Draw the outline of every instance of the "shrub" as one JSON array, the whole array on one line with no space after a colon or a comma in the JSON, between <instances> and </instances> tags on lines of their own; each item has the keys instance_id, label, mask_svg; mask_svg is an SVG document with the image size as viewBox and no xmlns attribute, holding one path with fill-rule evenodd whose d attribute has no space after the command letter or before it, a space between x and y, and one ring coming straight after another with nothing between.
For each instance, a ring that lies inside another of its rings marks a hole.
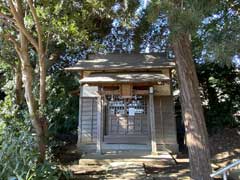
<instances>
[{"instance_id":1,"label":"shrub","mask_svg":"<svg viewBox=\"0 0 240 180\"><path fill-rule=\"evenodd\" d=\"M66 134L70 133L75 132L77 131L78 115L78 105L79 97L77 96L71 96L70 92L79 88L79 85L78 80L74 75L59 71L61 72L56 72L50 76L48 78L48 104L46 108L46 113L49 124L49 128L50 134L54 135L59 134Z\"/></svg>"},{"instance_id":2,"label":"shrub","mask_svg":"<svg viewBox=\"0 0 240 180\"><path fill-rule=\"evenodd\" d=\"M43 179L52 179L50 180L58 179L66 174L60 171L57 165L53 163L48 159L42 164L37 164L38 154L35 135L31 130L31 124L29 120L27 111L23 108L21 109L17 106L13 105L11 97L7 96L4 102L0 102L0 165L0 175L1 179L7 179L10 177L15 177L20 180Z\"/></svg>"},{"instance_id":3,"label":"shrub","mask_svg":"<svg viewBox=\"0 0 240 180\"><path fill-rule=\"evenodd\" d=\"M210 63L201 64L197 66L198 74L200 85L202 89L201 93L202 97L207 126L210 133L215 133L216 131L220 131L225 127L235 127L239 125L239 119L234 116L238 111L240 107L240 97L239 92L240 86L240 82L239 80L240 76L239 72L236 67L222 66L216 63L212 63L208 62Z\"/></svg>"}]
</instances>

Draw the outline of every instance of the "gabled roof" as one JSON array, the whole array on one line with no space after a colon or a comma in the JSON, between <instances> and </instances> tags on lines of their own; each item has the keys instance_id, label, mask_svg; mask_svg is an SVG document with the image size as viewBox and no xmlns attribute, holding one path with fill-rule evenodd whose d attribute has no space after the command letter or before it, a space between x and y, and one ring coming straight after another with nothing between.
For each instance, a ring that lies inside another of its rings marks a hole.
<instances>
[{"instance_id":1,"label":"gabled roof","mask_svg":"<svg viewBox=\"0 0 240 180\"><path fill-rule=\"evenodd\" d=\"M118 82L123 83L129 83L148 82L152 82L169 81L170 79L169 77L163 74L157 73L153 73L149 72L151 73L93 73L86 77L85 77L79 81L82 83L114 83Z\"/></svg>"},{"instance_id":2,"label":"gabled roof","mask_svg":"<svg viewBox=\"0 0 240 180\"><path fill-rule=\"evenodd\" d=\"M144 70L150 69L169 68L174 68L176 63L172 60L170 60L165 56L158 54L145 54L133 53L129 54L125 53L121 54L122 53L113 53L115 54L110 54L102 55L100 54L90 55L88 59L86 60L79 60L78 63L71 67L65 68L65 70L71 71L88 70L92 71L97 70L137 70L139 69Z\"/></svg>"}]
</instances>

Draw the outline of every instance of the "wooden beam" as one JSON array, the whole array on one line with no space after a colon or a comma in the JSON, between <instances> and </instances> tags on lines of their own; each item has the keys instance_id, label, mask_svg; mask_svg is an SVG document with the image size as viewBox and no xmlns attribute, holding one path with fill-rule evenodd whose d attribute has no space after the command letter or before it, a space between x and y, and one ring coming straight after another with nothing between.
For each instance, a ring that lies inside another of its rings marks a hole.
<instances>
[{"instance_id":1,"label":"wooden beam","mask_svg":"<svg viewBox=\"0 0 240 180\"><path fill-rule=\"evenodd\" d=\"M106 90L99 91L99 94L104 95L120 95L120 91L118 90L111 90L113 91L107 90Z\"/></svg>"},{"instance_id":2,"label":"wooden beam","mask_svg":"<svg viewBox=\"0 0 240 180\"><path fill-rule=\"evenodd\" d=\"M102 152L102 135L103 130L102 115L102 109L101 96L97 97L97 142L96 146L97 144L96 152L97 154L101 154Z\"/></svg>"},{"instance_id":3,"label":"wooden beam","mask_svg":"<svg viewBox=\"0 0 240 180\"><path fill-rule=\"evenodd\" d=\"M148 95L149 93L149 91L147 90L133 90L133 95Z\"/></svg>"},{"instance_id":4,"label":"wooden beam","mask_svg":"<svg viewBox=\"0 0 240 180\"><path fill-rule=\"evenodd\" d=\"M151 144L152 154L157 154L157 149L156 136L156 132L155 117L154 102L154 96L153 87L150 87L149 90L149 115L150 119L151 135Z\"/></svg>"},{"instance_id":5,"label":"wooden beam","mask_svg":"<svg viewBox=\"0 0 240 180\"><path fill-rule=\"evenodd\" d=\"M84 78L84 71L82 69L79 74L80 78L79 77L80 80Z\"/></svg>"},{"instance_id":6,"label":"wooden beam","mask_svg":"<svg viewBox=\"0 0 240 180\"><path fill-rule=\"evenodd\" d=\"M66 71L79 71L83 70L88 71L101 71L105 72L107 68L108 70L106 71L111 72L127 72L140 71L144 72L149 71L154 72L152 71L157 72L159 72L160 69L174 69L175 67L175 65L163 65L165 66L149 67L118 67L114 68L112 67L94 68L93 66L91 67L68 67L63 69Z\"/></svg>"},{"instance_id":7,"label":"wooden beam","mask_svg":"<svg viewBox=\"0 0 240 180\"><path fill-rule=\"evenodd\" d=\"M103 90L98 92L100 93L98 94L105 95L120 95L120 91L118 90L111 90L113 91L109 90ZM132 93L134 95L148 95L149 93L149 91L147 90L133 90Z\"/></svg>"},{"instance_id":8,"label":"wooden beam","mask_svg":"<svg viewBox=\"0 0 240 180\"><path fill-rule=\"evenodd\" d=\"M100 82L99 83L95 82L87 82L89 83L84 83L82 84L87 84L93 86L109 87L113 87L120 86L123 84L128 84L129 82L121 83L123 82L113 82L115 83L111 82L107 83L108 82L104 83ZM161 82L166 82L161 80L158 82L134 82L136 83L132 82L134 83L130 82L133 84L133 86L149 86L158 85L160 81ZM167 82L170 80L166 80Z\"/></svg>"}]
</instances>

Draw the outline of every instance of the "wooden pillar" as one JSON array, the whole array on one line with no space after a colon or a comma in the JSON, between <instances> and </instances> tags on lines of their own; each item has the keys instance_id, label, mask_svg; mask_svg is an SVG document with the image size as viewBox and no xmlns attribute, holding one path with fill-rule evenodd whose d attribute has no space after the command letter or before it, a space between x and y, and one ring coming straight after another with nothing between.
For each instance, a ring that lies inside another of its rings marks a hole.
<instances>
[{"instance_id":1,"label":"wooden pillar","mask_svg":"<svg viewBox=\"0 0 240 180\"><path fill-rule=\"evenodd\" d=\"M103 129L102 114L102 107L101 96L98 96L97 99L97 144L96 153L101 154L102 152L102 139Z\"/></svg>"},{"instance_id":2,"label":"wooden pillar","mask_svg":"<svg viewBox=\"0 0 240 180\"><path fill-rule=\"evenodd\" d=\"M82 123L81 119L82 115L81 117L82 111L82 98L81 100L82 96L82 86L80 83L80 86L79 91L80 89L79 98L79 109L78 124L78 136L77 147L80 148L81 141L82 135L81 130L82 132Z\"/></svg>"},{"instance_id":3,"label":"wooden pillar","mask_svg":"<svg viewBox=\"0 0 240 180\"><path fill-rule=\"evenodd\" d=\"M149 90L149 115L150 119L151 135L151 146L152 154L157 154L157 150L156 137L156 132L155 117L154 102L154 96L153 87L150 87Z\"/></svg>"},{"instance_id":4,"label":"wooden pillar","mask_svg":"<svg viewBox=\"0 0 240 180\"><path fill-rule=\"evenodd\" d=\"M82 119L81 121L82 117L82 89L83 91L82 86L82 85L80 82L79 93L79 109L78 124L78 136L77 147L80 148L80 146L82 138ZM80 75L79 79L82 79L84 76L83 71L80 71L80 72L79 76Z\"/></svg>"},{"instance_id":5,"label":"wooden pillar","mask_svg":"<svg viewBox=\"0 0 240 180\"><path fill-rule=\"evenodd\" d=\"M172 73L172 69L169 69L169 74L170 80L169 84L170 82L170 93L173 97L173 83L172 78L173 80Z\"/></svg>"}]
</instances>

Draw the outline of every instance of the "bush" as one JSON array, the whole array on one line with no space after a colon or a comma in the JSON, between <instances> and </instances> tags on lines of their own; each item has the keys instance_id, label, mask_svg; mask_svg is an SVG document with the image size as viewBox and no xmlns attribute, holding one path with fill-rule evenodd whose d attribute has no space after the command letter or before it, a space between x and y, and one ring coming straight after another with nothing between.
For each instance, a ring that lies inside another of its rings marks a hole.
<instances>
[{"instance_id":1,"label":"bush","mask_svg":"<svg viewBox=\"0 0 240 180\"><path fill-rule=\"evenodd\" d=\"M35 134L31 130L31 124L29 120L27 111L23 108L21 109L17 106L13 105L12 100L8 95L4 102L0 102L0 165L0 175L1 179L7 179L10 177L15 177L20 180L43 179L47 179L56 180L65 175L55 164L47 160L42 164L38 164L37 161L39 155L37 150Z\"/></svg>"},{"instance_id":2,"label":"bush","mask_svg":"<svg viewBox=\"0 0 240 180\"><path fill-rule=\"evenodd\" d=\"M236 67L222 66L216 63L210 63L200 64L197 66L199 81L202 88L202 92L201 93L203 102L203 106L205 114L207 127L210 133L214 133L221 130L225 127L235 127L239 125L239 120L235 115L238 111L240 107L240 96L239 92L240 86L240 76L239 72Z\"/></svg>"},{"instance_id":3,"label":"bush","mask_svg":"<svg viewBox=\"0 0 240 180\"><path fill-rule=\"evenodd\" d=\"M79 86L78 79L72 74L67 73L59 71L48 77L48 99L47 97L48 104L46 108L46 113L49 124L49 130L50 134L54 135L59 134L66 134L70 133L75 132L77 131L78 117L78 109L79 97L77 96L72 96L70 93L71 91L79 89Z\"/></svg>"}]
</instances>

